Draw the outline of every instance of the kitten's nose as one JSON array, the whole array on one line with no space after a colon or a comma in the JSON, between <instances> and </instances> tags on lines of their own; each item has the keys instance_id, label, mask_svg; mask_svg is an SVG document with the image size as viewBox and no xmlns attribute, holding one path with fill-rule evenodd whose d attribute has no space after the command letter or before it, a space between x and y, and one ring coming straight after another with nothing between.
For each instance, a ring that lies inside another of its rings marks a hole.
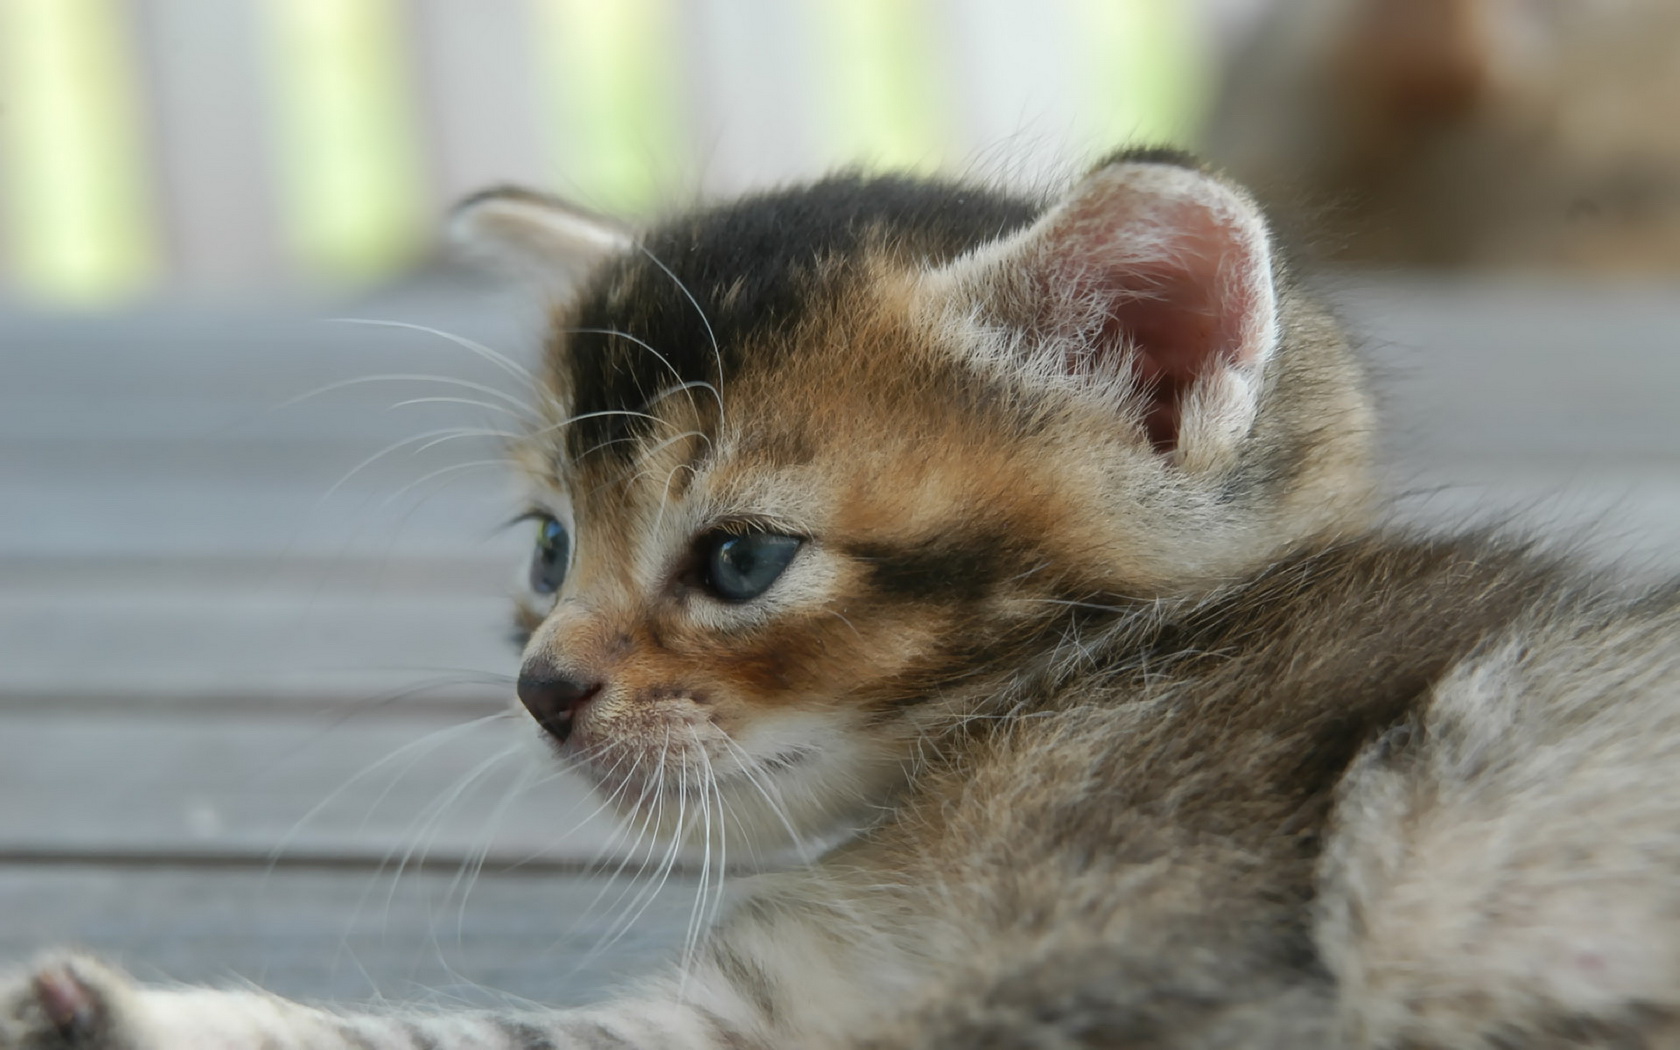
<instances>
[{"instance_id":1,"label":"kitten's nose","mask_svg":"<svg viewBox=\"0 0 1680 1050\"><path fill-rule=\"evenodd\" d=\"M522 667L516 686L517 695L539 724L560 742L565 742L570 735L576 713L601 690L601 682L585 682L559 673L551 668L539 665Z\"/></svg>"}]
</instances>

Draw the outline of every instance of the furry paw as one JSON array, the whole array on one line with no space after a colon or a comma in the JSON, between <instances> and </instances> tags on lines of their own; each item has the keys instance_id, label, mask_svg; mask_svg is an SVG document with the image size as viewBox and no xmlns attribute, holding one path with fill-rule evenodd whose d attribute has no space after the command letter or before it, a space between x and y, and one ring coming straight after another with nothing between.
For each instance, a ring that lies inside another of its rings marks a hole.
<instances>
[{"instance_id":1,"label":"furry paw","mask_svg":"<svg viewBox=\"0 0 1680 1050\"><path fill-rule=\"evenodd\" d=\"M90 958L75 956L59 956L46 959L27 972L0 977L0 1050L144 1050L142 1044L124 1032L125 1003L133 996L133 983L124 975Z\"/></svg>"}]
</instances>

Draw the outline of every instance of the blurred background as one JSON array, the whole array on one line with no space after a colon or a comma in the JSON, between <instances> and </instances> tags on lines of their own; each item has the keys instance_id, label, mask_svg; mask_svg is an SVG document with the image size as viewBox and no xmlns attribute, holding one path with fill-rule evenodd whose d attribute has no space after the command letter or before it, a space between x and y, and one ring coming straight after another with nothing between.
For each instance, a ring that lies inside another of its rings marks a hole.
<instances>
[{"instance_id":1,"label":"blurred background","mask_svg":"<svg viewBox=\"0 0 1680 1050\"><path fill-rule=\"evenodd\" d=\"M492 183L521 182L630 219L847 165L962 174L1043 192L1118 144L1165 142L1199 149L1259 189L1306 279L1351 323L1374 368L1387 412L1384 463L1406 521L1515 520L1644 573L1680 567L1680 5L1657 0L0 0L0 958L71 940L116 954L148 976L248 978L296 995L587 998L667 943L695 906L695 871L638 881L640 858L507 710L517 656L506 640L511 596L532 537L497 525L521 509L499 451L541 333L540 304L448 259L435 235L449 202Z\"/></svg>"},{"instance_id":2,"label":"blurred background","mask_svg":"<svg viewBox=\"0 0 1680 1050\"><path fill-rule=\"evenodd\" d=\"M460 195L502 180L548 188L602 211L638 216L694 198L820 173L845 164L1042 178L1119 141L1194 141L1208 101L1215 55L1257 10L1257 1L1070 0L1037 6L993 0L612 0L7 0L0 8L0 70L6 103L0 135L5 288L18 299L97 304L174 294L267 295L298 288L327 289L402 275L427 260L439 213Z\"/></svg>"}]
</instances>

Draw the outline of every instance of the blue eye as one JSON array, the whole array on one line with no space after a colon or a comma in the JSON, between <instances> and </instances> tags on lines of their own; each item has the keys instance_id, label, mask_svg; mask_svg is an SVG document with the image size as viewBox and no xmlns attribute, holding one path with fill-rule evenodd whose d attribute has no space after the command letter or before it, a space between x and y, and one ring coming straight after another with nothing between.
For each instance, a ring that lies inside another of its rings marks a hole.
<instances>
[{"instance_id":1,"label":"blue eye","mask_svg":"<svg viewBox=\"0 0 1680 1050\"><path fill-rule=\"evenodd\" d=\"M705 583L715 596L726 601L744 602L761 596L786 569L803 542L800 538L772 533L715 533L702 548L705 558Z\"/></svg>"},{"instance_id":2,"label":"blue eye","mask_svg":"<svg viewBox=\"0 0 1680 1050\"><path fill-rule=\"evenodd\" d=\"M545 595L557 593L564 581L569 563L570 547L569 537L563 525L551 517L543 516L538 519L538 534L529 573L529 585L535 593Z\"/></svg>"}]
</instances>

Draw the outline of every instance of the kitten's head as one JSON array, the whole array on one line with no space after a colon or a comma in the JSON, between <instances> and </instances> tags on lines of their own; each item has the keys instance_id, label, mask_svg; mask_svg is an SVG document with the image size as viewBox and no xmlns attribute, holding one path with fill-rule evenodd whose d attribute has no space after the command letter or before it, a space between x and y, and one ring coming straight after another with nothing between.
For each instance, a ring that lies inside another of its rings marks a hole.
<instances>
[{"instance_id":1,"label":"kitten's head","mask_svg":"<svg viewBox=\"0 0 1680 1050\"><path fill-rule=\"evenodd\" d=\"M1045 208L980 188L906 179L842 177L720 205L634 232L531 194L489 194L465 205L458 222L470 238L501 243L533 263L584 275L555 313L537 407L546 419L518 448L540 528L531 581L538 596L518 690L541 724L627 815L671 833L716 800L728 814L730 841L822 834L867 815L904 782L930 727L970 713L1078 648L1091 618L1151 614L1363 520L1366 404L1338 331L1290 290L1247 195L1173 154L1120 155Z\"/></svg>"}]
</instances>

